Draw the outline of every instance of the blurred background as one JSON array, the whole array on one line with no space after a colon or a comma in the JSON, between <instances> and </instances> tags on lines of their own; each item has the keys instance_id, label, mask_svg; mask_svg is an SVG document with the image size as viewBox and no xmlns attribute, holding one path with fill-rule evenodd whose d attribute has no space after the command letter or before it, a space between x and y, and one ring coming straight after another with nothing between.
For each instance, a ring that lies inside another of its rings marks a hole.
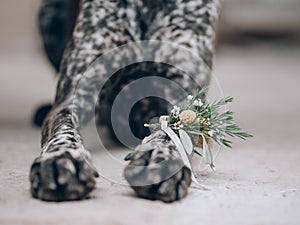
<instances>
[{"instance_id":1,"label":"blurred background","mask_svg":"<svg viewBox=\"0 0 300 225\"><path fill-rule=\"evenodd\" d=\"M265 90L275 91L271 84L282 79L285 81L290 79L298 73L300 29L300 0L226 0L223 9L219 26L218 48L215 63L215 73L228 95L233 84L239 84L240 89L253 92L263 82ZM0 0L0 33L0 103L1 107L0 114L0 124L7 123L29 122L36 106L42 103L46 103L53 99L55 88L54 69L49 63L44 53L37 26L37 16L41 0L28 0L24 1L14 0ZM242 99L238 104L241 104L247 100ZM284 89L293 90L285 85ZM241 96L242 94L238 92L234 95ZM249 80L255 84L250 86ZM269 83L264 83L263 79ZM289 85L294 85L293 81Z\"/></svg>"},{"instance_id":2,"label":"blurred background","mask_svg":"<svg viewBox=\"0 0 300 225\"><path fill-rule=\"evenodd\" d=\"M34 108L42 102L52 100L54 95L54 89L55 85L54 78L55 71L49 63L43 51L43 48L38 31L37 20L37 16L41 1L39 0L28 0L24 1L12 0L1 0L0 5L0 59L0 94L0 103L1 107L0 114L0 123L19 123L30 122Z\"/></svg>"}]
</instances>

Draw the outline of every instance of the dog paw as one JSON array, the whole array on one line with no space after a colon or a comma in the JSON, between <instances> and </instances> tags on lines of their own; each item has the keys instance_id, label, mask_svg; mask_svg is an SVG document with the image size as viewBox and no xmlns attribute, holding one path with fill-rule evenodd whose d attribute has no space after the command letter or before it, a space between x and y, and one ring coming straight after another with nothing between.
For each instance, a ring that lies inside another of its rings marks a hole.
<instances>
[{"instance_id":1,"label":"dog paw","mask_svg":"<svg viewBox=\"0 0 300 225\"><path fill-rule=\"evenodd\" d=\"M57 201L78 200L86 198L90 192L95 188L95 179L98 175L88 158L77 151L76 158L70 152L75 150L70 151L63 151L63 153L55 152L46 153L46 154L39 157L33 162L30 173L31 191L32 196L39 199L47 201Z\"/></svg>"},{"instance_id":2,"label":"dog paw","mask_svg":"<svg viewBox=\"0 0 300 225\"><path fill-rule=\"evenodd\" d=\"M154 154L155 150L145 151L137 152L127 157L127 160L132 160L125 169L124 174L125 178L136 193L140 197L155 200L160 200L166 202L171 202L182 199L187 195L189 187L191 183L191 173L190 169L183 165L181 160L172 155L164 155L163 152L159 151Z\"/></svg>"}]
</instances>

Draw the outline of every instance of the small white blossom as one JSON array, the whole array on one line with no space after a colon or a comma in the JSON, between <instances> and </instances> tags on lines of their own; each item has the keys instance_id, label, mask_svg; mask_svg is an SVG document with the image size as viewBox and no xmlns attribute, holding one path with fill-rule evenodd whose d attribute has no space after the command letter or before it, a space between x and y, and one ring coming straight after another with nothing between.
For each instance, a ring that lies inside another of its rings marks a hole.
<instances>
[{"instance_id":1,"label":"small white blossom","mask_svg":"<svg viewBox=\"0 0 300 225\"><path fill-rule=\"evenodd\" d=\"M174 129L178 130L182 128L183 128L183 126L179 120L178 122L174 123L173 128L174 126Z\"/></svg>"},{"instance_id":2,"label":"small white blossom","mask_svg":"<svg viewBox=\"0 0 300 225\"><path fill-rule=\"evenodd\" d=\"M194 100L193 105L195 106L199 106L200 108L203 104L201 100L199 98L198 100Z\"/></svg>"},{"instance_id":3,"label":"small white blossom","mask_svg":"<svg viewBox=\"0 0 300 225\"><path fill-rule=\"evenodd\" d=\"M193 96L192 95L188 95L187 98L188 100L192 100L193 98Z\"/></svg>"},{"instance_id":4,"label":"small white blossom","mask_svg":"<svg viewBox=\"0 0 300 225\"><path fill-rule=\"evenodd\" d=\"M208 130L208 134L211 138L212 137L214 133L211 129L209 132Z\"/></svg>"},{"instance_id":5,"label":"small white blossom","mask_svg":"<svg viewBox=\"0 0 300 225\"><path fill-rule=\"evenodd\" d=\"M175 105L174 107L173 105L173 108L171 112L173 113L178 112L180 111L180 107L179 107Z\"/></svg>"},{"instance_id":6,"label":"small white blossom","mask_svg":"<svg viewBox=\"0 0 300 225\"><path fill-rule=\"evenodd\" d=\"M175 105L175 107L174 105L172 111L171 109L171 113L172 113L174 118L177 118L179 115L180 111L180 107L179 107Z\"/></svg>"}]
</instances>

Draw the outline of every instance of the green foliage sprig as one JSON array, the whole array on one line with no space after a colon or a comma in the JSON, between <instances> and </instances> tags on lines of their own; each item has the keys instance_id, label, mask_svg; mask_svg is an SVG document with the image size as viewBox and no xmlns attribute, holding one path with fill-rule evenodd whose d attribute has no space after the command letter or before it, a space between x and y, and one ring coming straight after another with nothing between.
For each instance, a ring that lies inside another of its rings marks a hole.
<instances>
[{"instance_id":1,"label":"green foliage sprig","mask_svg":"<svg viewBox=\"0 0 300 225\"><path fill-rule=\"evenodd\" d=\"M244 140L253 136L250 134L241 130L239 126L235 124L232 111L226 111L222 113L220 112L220 108L225 106L229 103L233 102L233 97L226 97L214 102L210 103L204 98L209 88L203 88L194 96L189 95L187 101L181 107L175 106L174 107L169 116L168 124L177 134L179 129L183 129L188 133L193 136L198 135L204 135L213 139L216 143L221 144L227 147L232 147L232 141L228 140L228 137L236 137L240 138ZM186 114L185 118L181 118L183 114Z\"/></svg>"},{"instance_id":2,"label":"green foliage sprig","mask_svg":"<svg viewBox=\"0 0 300 225\"><path fill-rule=\"evenodd\" d=\"M213 155L211 150L213 142L223 145L230 148L232 147L232 141L227 139L230 137L237 137L244 140L253 136L250 134L241 130L239 126L235 124L232 111L226 111L221 114L220 109L228 104L233 102L233 97L226 97L214 102L210 103L206 100L205 96L208 90L207 88L203 88L194 96L189 95L186 102L183 103L181 107L175 105L167 117L167 127L172 129L176 133L182 144L187 154L191 154L192 152L199 156L204 157L205 163L209 165L212 169L214 168ZM154 130L157 130L161 129L161 123L156 124L145 124L145 126L150 127ZM199 149L203 149L200 154Z\"/></svg>"}]
</instances>

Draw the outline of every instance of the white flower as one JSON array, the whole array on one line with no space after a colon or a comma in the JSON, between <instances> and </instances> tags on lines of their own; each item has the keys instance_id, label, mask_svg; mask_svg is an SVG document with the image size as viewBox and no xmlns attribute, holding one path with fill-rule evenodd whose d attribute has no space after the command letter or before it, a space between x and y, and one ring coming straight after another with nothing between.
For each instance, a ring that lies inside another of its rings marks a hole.
<instances>
[{"instance_id":1,"label":"white flower","mask_svg":"<svg viewBox=\"0 0 300 225\"><path fill-rule=\"evenodd\" d=\"M214 133L211 129L209 132L208 130L208 134L211 138L212 137Z\"/></svg>"},{"instance_id":2,"label":"white flower","mask_svg":"<svg viewBox=\"0 0 300 225\"><path fill-rule=\"evenodd\" d=\"M174 118L177 118L179 115L180 111L180 107L179 107L175 105L175 107L174 105L172 111L171 109L171 113L172 113Z\"/></svg>"},{"instance_id":3,"label":"white flower","mask_svg":"<svg viewBox=\"0 0 300 225\"><path fill-rule=\"evenodd\" d=\"M192 100L193 98L193 96L192 95L188 95L187 98L188 100Z\"/></svg>"},{"instance_id":4,"label":"white flower","mask_svg":"<svg viewBox=\"0 0 300 225\"><path fill-rule=\"evenodd\" d=\"M179 107L175 105L174 108L175 110L179 112L180 111L180 107Z\"/></svg>"},{"instance_id":5,"label":"white flower","mask_svg":"<svg viewBox=\"0 0 300 225\"><path fill-rule=\"evenodd\" d=\"M179 107L175 105L174 107L173 105L173 108L171 112L174 113L179 112L180 111L180 107Z\"/></svg>"},{"instance_id":6,"label":"white flower","mask_svg":"<svg viewBox=\"0 0 300 225\"><path fill-rule=\"evenodd\" d=\"M193 105L195 106L199 106L200 108L203 104L201 100L199 98L198 100L194 100Z\"/></svg>"},{"instance_id":7,"label":"white flower","mask_svg":"<svg viewBox=\"0 0 300 225\"><path fill-rule=\"evenodd\" d=\"M178 122L174 123L173 128L174 126L174 129L178 130L182 128L183 128L183 126L179 120Z\"/></svg>"}]
</instances>

